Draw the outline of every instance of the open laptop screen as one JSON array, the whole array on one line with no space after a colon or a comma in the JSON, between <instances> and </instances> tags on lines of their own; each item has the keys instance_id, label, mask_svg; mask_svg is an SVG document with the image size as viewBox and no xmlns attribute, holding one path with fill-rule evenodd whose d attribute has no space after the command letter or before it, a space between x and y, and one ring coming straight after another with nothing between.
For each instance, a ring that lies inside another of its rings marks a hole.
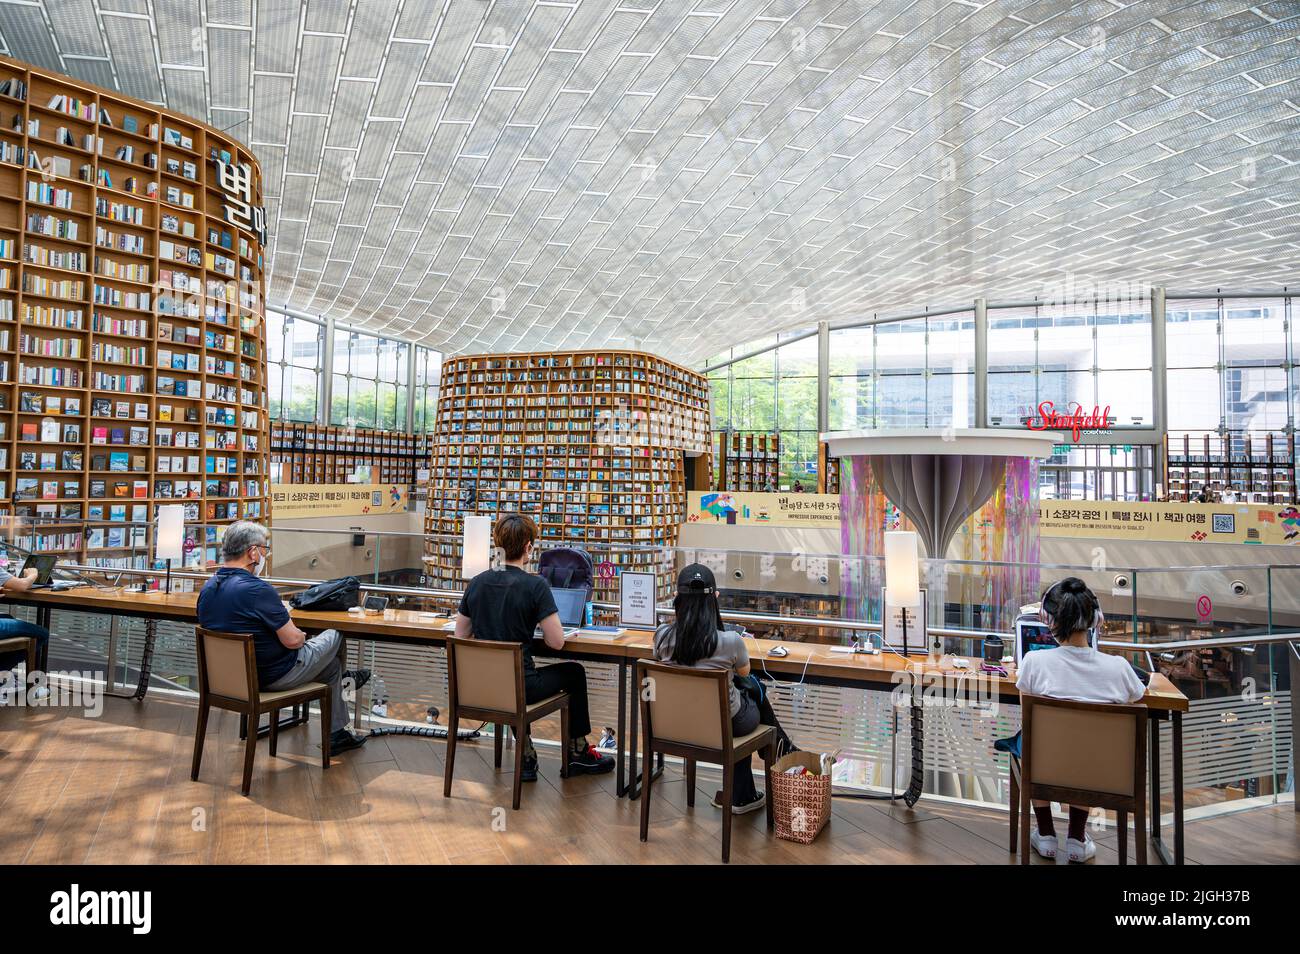
<instances>
[{"instance_id":1,"label":"open laptop screen","mask_svg":"<svg viewBox=\"0 0 1300 954\"><path fill-rule=\"evenodd\" d=\"M27 557L22 567L18 572L19 576L29 568L36 568L38 572L35 582L42 585L49 584L52 571L56 565L57 555L40 555L32 554Z\"/></svg>"},{"instance_id":2,"label":"open laptop screen","mask_svg":"<svg viewBox=\"0 0 1300 954\"><path fill-rule=\"evenodd\" d=\"M586 597L586 588L554 588L552 592L559 614L561 625L565 627L578 627L583 626Z\"/></svg>"}]
</instances>

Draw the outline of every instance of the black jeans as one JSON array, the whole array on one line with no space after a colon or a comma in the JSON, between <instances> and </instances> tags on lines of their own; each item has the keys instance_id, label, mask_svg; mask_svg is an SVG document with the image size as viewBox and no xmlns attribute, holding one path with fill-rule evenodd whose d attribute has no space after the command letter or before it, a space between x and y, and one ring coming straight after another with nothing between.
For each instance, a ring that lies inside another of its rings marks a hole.
<instances>
[{"instance_id":1,"label":"black jeans","mask_svg":"<svg viewBox=\"0 0 1300 954\"><path fill-rule=\"evenodd\" d=\"M736 762L733 769L732 805L741 805L754 799L756 791L752 770L752 757ZM732 726L733 738L746 735L758 728L760 721L759 706L749 694L742 692L740 709L732 718Z\"/></svg>"},{"instance_id":2,"label":"black jeans","mask_svg":"<svg viewBox=\"0 0 1300 954\"><path fill-rule=\"evenodd\" d=\"M591 731L585 670L581 664L576 662L561 662L525 671L525 698L528 703L535 703L562 691L569 693L569 730L572 738L579 739L586 737Z\"/></svg>"},{"instance_id":3,"label":"black jeans","mask_svg":"<svg viewBox=\"0 0 1300 954\"><path fill-rule=\"evenodd\" d=\"M793 744L782 728L761 684L751 675L744 677L736 677L734 682L741 695L741 707L732 718L733 738L753 732L760 724L775 727L778 755L793 748ZM753 778L752 757L736 764L733 771L733 805L739 805L752 800L757 793Z\"/></svg>"}]
</instances>

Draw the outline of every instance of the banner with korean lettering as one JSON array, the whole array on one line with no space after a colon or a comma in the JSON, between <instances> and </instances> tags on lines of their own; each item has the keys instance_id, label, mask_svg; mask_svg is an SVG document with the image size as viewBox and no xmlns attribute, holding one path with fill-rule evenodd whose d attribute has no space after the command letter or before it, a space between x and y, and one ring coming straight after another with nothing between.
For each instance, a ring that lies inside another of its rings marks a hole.
<instances>
[{"instance_id":1,"label":"banner with korean lettering","mask_svg":"<svg viewBox=\"0 0 1300 954\"><path fill-rule=\"evenodd\" d=\"M325 484L319 485L271 484L271 516L274 520L351 516L405 512L408 508L408 489L403 485L355 484Z\"/></svg>"},{"instance_id":2,"label":"banner with korean lettering","mask_svg":"<svg viewBox=\"0 0 1300 954\"><path fill-rule=\"evenodd\" d=\"M1291 505L1169 503L1112 501L1041 501L1039 508L1040 537L1069 537L1162 542L1225 543L1284 545L1300 544L1300 510Z\"/></svg>"},{"instance_id":3,"label":"banner with korean lettering","mask_svg":"<svg viewBox=\"0 0 1300 954\"><path fill-rule=\"evenodd\" d=\"M710 491L692 493L686 521L693 523L717 523L727 525L748 525L794 527L839 527L842 509L839 495L802 493L776 493Z\"/></svg>"}]
</instances>

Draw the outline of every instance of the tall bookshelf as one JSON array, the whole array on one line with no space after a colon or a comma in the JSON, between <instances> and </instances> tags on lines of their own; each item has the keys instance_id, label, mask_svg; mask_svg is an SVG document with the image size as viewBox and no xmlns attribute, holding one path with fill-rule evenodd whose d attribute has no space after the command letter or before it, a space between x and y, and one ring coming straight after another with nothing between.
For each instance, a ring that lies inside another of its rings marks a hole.
<instances>
[{"instance_id":1,"label":"tall bookshelf","mask_svg":"<svg viewBox=\"0 0 1300 954\"><path fill-rule=\"evenodd\" d=\"M1294 503L1297 499L1297 475L1294 433L1245 434L1238 449L1231 437L1205 434L1195 437L1185 433L1179 438L1165 435L1166 486L1169 499L1175 501L1191 501L1205 485L1218 494L1231 489L1239 501L1276 504Z\"/></svg>"},{"instance_id":2,"label":"tall bookshelf","mask_svg":"<svg viewBox=\"0 0 1300 954\"><path fill-rule=\"evenodd\" d=\"M372 483L413 485L416 481L418 472L429 467L430 441L429 435L383 430L358 429L339 426L276 421L271 424L271 464L279 464L279 482L296 484L345 483L362 467L370 467Z\"/></svg>"},{"instance_id":3,"label":"tall bookshelf","mask_svg":"<svg viewBox=\"0 0 1300 954\"><path fill-rule=\"evenodd\" d=\"M774 491L779 487L780 471L780 439L778 434L745 434L725 431L718 434L718 459L720 467L717 489L739 492L755 492Z\"/></svg>"},{"instance_id":4,"label":"tall bookshelf","mask_svg":"<svg viewBox=\"0 0 1300 954\"><path fill-rule=\"evenodd\" d=\"M527 513L538 522L542 545L586 547L597 563L608 560L618 569L655 570L661 597L671 593L672 558L662 548L676 545L678 528L686 517L685 454L707 454L710 442L708 384L704 376L648 353L624 351L565 352L468 356L444 360L433 439L426 522L430 539L424 565L435 586L461 587L459 536L465 514ZM598 578L598 599L615 595L616 584Z\"/></svg>"},{"instance_id":5,"label":"tall bookshelf","mask_svg":"<svg viewBox=\"0 0 1300 954\"><path fill-rule=\"evenodd\" d=\"M151 530L158 504L180 502L186 506L186 566L214 561L223 528L237 518L266 519L269 507L262 243L256 232L227 220L228 194L222 190L216 159L248 166L254 207L262 204L257 158L236 141L186 116L0 56L0 512L17 518L9 538L20 546L102 566L147 566L152 558Z\"/></svg>"},{"instance_id":6,"label":"tall bookshelf","mask_svg":"<svg viewBox=\"0 0 1300 954\"><path fill-rule=\"evenodd\" d=\"M829 445L824 441L818 441L818 461L817 492L827 494L839 494L841 485L841 463L840 458L829 455Z\"/></svg>"}]
</instances>

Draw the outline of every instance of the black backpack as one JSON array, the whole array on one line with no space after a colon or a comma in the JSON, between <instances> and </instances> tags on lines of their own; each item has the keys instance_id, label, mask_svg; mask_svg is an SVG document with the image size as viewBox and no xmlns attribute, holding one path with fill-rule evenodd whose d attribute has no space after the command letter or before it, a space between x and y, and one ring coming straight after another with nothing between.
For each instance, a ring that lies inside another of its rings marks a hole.
<instances>
[{"instance_id":1,"label":"black backpack","mask_svg":"<svg viewBox=\"0 0 1300 954\"><path fill-rule=\"evenodd\" d=\"M359 605L359 581L354 575L327 581L320 583L290 597L289 601L293 608L310 611L345 611Z\"/></svg>"},{"instance_id":2,"label":"black backpack","mask_svg":"<svg viewBox=\"0 0 1300 954\"><path fill-rule=\"evenodd\" d=\"M586 602L592 599L594 577L593 562L589 554L584 549L565 547L553 547L542 552L538 564L539 574L554 588L586 589Z\"/></svg>"}]
</instances>

